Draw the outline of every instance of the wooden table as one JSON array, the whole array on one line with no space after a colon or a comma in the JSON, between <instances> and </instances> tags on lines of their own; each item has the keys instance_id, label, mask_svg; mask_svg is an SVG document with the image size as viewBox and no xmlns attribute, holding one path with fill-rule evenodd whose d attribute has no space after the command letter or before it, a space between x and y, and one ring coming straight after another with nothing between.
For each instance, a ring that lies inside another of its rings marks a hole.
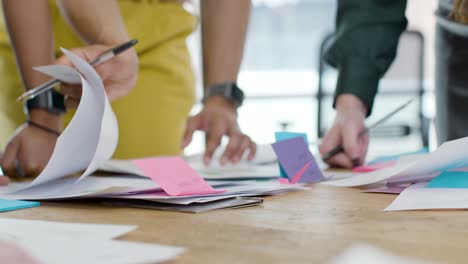
<instances>
[{"instance_id":1,"label":"wooden table","mask_svg":"<svg viewBox=\"0 0 468 264\"><path fill-rule=\"evenodd\" d=\"M74 203L45 203L41 207L4 213L0 217L86 223L125 224L138 225L139 229L120 239L186 247L190 250L174 262L176 263L323 263L357 241L367 242L399 254L447 263L468 263L468 211L383 212L382 210L394 199L394 195L360 193L360 190L313 185L310 190L266 198L263 206L232 210L222 210L199 214L178 213L141 209L107 207L98 205Z\"/></svg>"}]
</instances>

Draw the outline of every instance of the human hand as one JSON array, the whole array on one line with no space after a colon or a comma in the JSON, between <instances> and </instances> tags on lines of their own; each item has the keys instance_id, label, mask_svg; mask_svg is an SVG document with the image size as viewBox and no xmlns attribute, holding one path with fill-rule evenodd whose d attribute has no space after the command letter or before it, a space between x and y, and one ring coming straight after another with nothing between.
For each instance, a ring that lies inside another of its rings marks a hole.
<instances>
[{"instance_id":1,"label":"human hand","mask_svg":"<svg viewBox=\"0 0 468 264\"><path fill-rule=\"evenodd\" d=\"M197 130L205 131L207 134L206 147L203 159L204 164L208 166L212 160L213 154L216 149L221 143L222 137L226 134L229 138L229 142L220 160L221 166L230 162L237 164L246 152L248 152L247 160L251 160L255 157L256 151L256 144L246 135L241 132L237 122L237 112L235 106L224 98L219 96L209 97L202 111L196 115L189 118L183 140L182 148L184 148L189 145L192 139L193 133Z\"/></svg>"},{"instance_id":2,"label":"human hand","mask_svg":"<svg viewBox=\"0 0 468 264\"><path fill-rule=\"evenodd\" d=\"M6 240L2 241L0 239L0 263L19 264L37 264L42 263L36 259L28 254L24 249L17 245L12 242Z\"/></svg>"},{"instance_id":3,"label":"human hand","mask_svg":"<svg viewBox=\"0 0 468 264\"><path fill-rule=\"evenodd\" d=\"M57 135L27 124L24 124L18 128L8 143L3 154L0 158L0 165L3 169L5 174L10 177L35 177L42 171L47 164L51 156L57 140ZM61 129L61 121L60 116L49 113L44 110L36 109L31 111L30 116L32 121L59 132Z\"/></svg>"},{"instance_id":4,"label":"human hand","mask_svg":"<svg viewBox=\"0 0 468 264\"><path fill-rule=\"evenodd\" d=\"M330 165L340 167L350 168L361 165L365 159L367 153L369 138L367 134L360 136L359 135L365 128L364 121L367 114L367 108L358 97L349 94L339 95L337 99L336 108L337 112L333 126L324 137L320 146L320 152L323 157L325 155L338 145L342 144L344 148L344 152L337 154L328 160L326 162Z\"/></svg>"},{"instance_id":5,"label":"human hand","mask_svg":"<svg viewBox=\"0 0 468 264\"><path fill-rule=\"evenodd\" d=\"M133 89L136 83L138 71L138 58L134 49L130 49L95 67L97 72L103 81L104 86L109 100L112 101L125 96ZM81 97L82 89L81 85L62 84L60 90L65 99L65 106L68 108L77 108ZM114 47L109 45L90 45L85 47L73 49L71 51L88 62L94 60L97 56ZM71 62L65 55L56 60L56 64L72 66Z\"/></svg>"}]
</instances>

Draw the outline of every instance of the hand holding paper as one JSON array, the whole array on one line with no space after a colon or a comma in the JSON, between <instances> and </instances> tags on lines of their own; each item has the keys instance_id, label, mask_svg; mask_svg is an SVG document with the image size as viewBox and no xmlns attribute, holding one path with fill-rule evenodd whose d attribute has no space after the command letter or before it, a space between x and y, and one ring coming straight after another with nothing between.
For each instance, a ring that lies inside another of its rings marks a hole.
<instances>
[{"instance_id":1,"label":"hand holding paper","mask_svg":"<svg viewBox=\"0 0 468 264\"><path fill-rule=\"evenodd\" d=\"M96 71L102 80L108 97L110 101L117 99L126 95L132 90L136 83L138 71L138 58L135 51L132 49L123 53L100 65L96 66ZM74 108L78 107L81 96L81 85L76 85L76 82L74 82L63 80L68 84L62 85L61 90L65 97L65 103L67 107ZM102 53L114 47L113 46L95 45L90 45L88 46L71 50L74 54L88 62L91 61ZM56 62L56 64L70 66L74 65L73 61L67 56L61 56Z\"/></svg>"}]
</instances>

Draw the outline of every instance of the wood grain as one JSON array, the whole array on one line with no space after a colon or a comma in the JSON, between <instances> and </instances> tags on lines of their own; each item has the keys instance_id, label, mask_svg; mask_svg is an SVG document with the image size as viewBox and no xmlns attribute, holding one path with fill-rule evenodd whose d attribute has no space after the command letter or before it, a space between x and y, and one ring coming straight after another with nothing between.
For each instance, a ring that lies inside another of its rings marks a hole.
<instances>
[{"instance_id":1,"label":"wood grain","mask_svg":"<svg viewBox=\"0 0 468 264\"><path fill-rule=\"evenodd\" d=\"M199 214L189 214L140 209L107 207L90 203L67 202L61 203L45 203L40 207L24 210L2 213L1 217L87 223L126 224L139 225L137 230L121 238L125 240L173 245L186 247L190 250L174 263L322 263L339 253L356 241L366 242L398 254L446 263L468 263L468 213L462 210L442 211L386 212L381 211L396 197L392 195L362 193L358 190L332 187L320 185L313 185L310 190L266 198L263 206L232 210L222 210Z\"/></svg>"}]
</instances>

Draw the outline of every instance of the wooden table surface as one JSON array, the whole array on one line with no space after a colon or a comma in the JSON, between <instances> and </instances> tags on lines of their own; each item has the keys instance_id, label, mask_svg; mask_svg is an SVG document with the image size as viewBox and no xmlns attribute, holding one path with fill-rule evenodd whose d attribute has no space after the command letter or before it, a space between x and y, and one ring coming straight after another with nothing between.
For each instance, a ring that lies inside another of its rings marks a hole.
<instances>
[{"instance_id":1,"label":"wooden table surface","mask_svg":"<svg viewBox=\"0 0 468 264\"><path fill-rule=\"evenodd\" d=\"M266 198L262 206L240 209L215 211L199 214L176 213L142 209L108 207L86 203L44 203L42 207L3 213L0 217L5 217L69 222L138 225L139 229L119 239L187 247L189 251L176 260L175 263L321 263L340 253L356 241L366 242L398 254L446 263L468 263L468 211L439 211L385 212L381 211L396 197L394 195L362 193L355 189L339 188L320 185L313 185L310 190Z\"/></svg>"}]
</instances>

